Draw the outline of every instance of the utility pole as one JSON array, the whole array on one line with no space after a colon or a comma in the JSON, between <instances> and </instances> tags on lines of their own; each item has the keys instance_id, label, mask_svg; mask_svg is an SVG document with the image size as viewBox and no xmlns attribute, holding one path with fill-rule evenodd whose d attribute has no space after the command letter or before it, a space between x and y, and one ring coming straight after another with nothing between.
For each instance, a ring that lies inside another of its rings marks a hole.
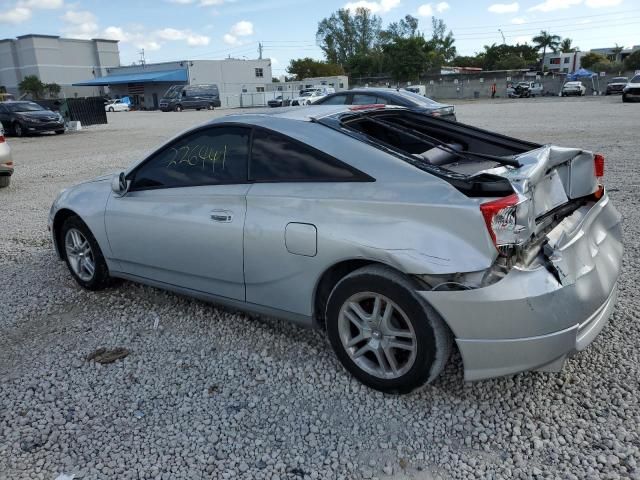
<instances>
[{"instance_id":1,"label":"utility pole","mask_svg":"<svg viewBox=\"0 0 640 480\"><path fill-rule=\"evenodd\" d=\"M500 33L502 37L503 43L503 44L507 44L506 43L505 37L501 29L498 29L498 30Z\"/></svg>"},{"instance_id":2,"label":"utility pole","mask_svg":"<svg viewBox=\"0 0 640 480\"><path fill-rule=\"evenodd\" d=\"M140 62L143 67L144 67L146 62L145 61L145 52L143 47L138 53L140 54L140 58L141 58Z\"/></svg>"},{"instance_id":3,"label":"utility pole","mask_svg":"<svg viewBox=\"0 0 640 480\"><path fill-rule=\"evenodd\" d=\"M259 59L262 59L263 50L263 46L261 42L260 41L258 47Z\"/></svg>"}]
</instances>

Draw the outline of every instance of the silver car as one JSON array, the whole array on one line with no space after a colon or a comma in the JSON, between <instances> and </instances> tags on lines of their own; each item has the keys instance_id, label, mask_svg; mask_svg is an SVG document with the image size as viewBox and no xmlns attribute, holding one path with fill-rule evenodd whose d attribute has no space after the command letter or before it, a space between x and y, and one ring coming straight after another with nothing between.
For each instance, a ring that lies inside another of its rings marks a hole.
<instances>
[{"instance_id":1,"label":"silver car","mask_svg":"<svg viewBox=\"0 0 640 480\"><path fill-rule=\"evenodd\" d=\"M603 188L604 156L578 149L539 145L395 107L361 106L316 106L259 114L236 114L213 120L175 137L124 172L98 178L62 191L53 204L48 221L57 253L80 285L93 291L108 286L114 277L132 280L233 307L284 318L305 326L323 328L344 367L366 385L387 392L407 392L434 379L446 364L454 340L463 359L465 380L477 380L531 370L558 371L568 356L587 347L607 323L615 304L622 252L620 217Z\"/></svg>"}]
</instances>

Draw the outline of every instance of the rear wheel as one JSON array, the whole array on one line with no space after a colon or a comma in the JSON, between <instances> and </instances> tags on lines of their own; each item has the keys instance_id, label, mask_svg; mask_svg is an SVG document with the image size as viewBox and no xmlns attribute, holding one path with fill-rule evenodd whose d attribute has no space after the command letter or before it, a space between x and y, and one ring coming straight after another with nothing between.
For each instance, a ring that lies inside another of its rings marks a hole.
<instances>
[{"instance_id":1,"label":"rear wheel","mask_svg":"<svg viewBox=\"0 0 640 480\"><path fill-rule=\"evenodd\" d=\"M107 110L110 112L114 112L115 111L113 107L111 107Z\"/></svg>"},{"instance_id":2,"label":"rear wheel","mask_svg":"<svg viewBox=\"0 0 640 480\"><path fill-rule=\"evenodd\" d=\"M176 112L180 112L183 111L183 107L180 105L176 105L174 109Z\"/></svg>"},{"instance_id":3,"label":"rear wheel","mask_svg":"<svg viewBox=\"0 0 640 480\"><path fill-rule=\"evenodd\" d=\"M365 385L378 390L391 393L407 393L431 381L440 373L448 358L451 344L450 335L446 326L433 309L416 294L415 285L405 276L385 266L367 266L348 275L337 284L330 295L326 309L327 333L336 355L346 369Z\"/></svg>"},{"instance_id":4,"label":"rear wheel","mask_svg":"<svg viewBox=\"0 0 640 480\"><path fill-rule=\"evenodd\" d=\"M209 104L207 107L208 110L214 110L214 106L213 104Z\"/></svg>"},{"instance_id":5,"label":"rear wheel","mask_svg":"<svg viewBox=\"0 0 640 480\"><path fill-rule=\"evenodd\" d=\"M0 176L0 188L4 188L9 186L11 177L11 176L6 175L8 176Z\"/></svg>"},{"instance_id":6,"label":"rear wheel","mask_svg":"<svg viewBox=\"0 0 640 480\"><path fill-rule=\"evenodd\" d=\"M63 242L65 260L72 275L80 286L89 290L101 290L109 285L110 279L107 265L100 248L90 230L79 217L74 216L68 218L64 223L58 240Z\"/></svg>"}]
</instances>

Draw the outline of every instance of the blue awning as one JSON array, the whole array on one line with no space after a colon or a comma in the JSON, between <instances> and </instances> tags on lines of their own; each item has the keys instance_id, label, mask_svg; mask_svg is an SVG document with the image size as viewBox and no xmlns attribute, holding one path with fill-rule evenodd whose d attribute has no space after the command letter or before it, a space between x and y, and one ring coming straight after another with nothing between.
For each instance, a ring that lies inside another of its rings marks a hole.
<instances>
[{"instance_id":1,"label":"blue awning","mask_svg":"<svg viewBox=\"0 0 640 480\"><path fill-rule=\"evenodd\" d=\"M186 69L174 69L176 70L142 72L118 75L109 75L72 84L75 86L102 86L120 84L139 83L162 82L171 82L175 83L188 81Z\"/></svg>"}]
</instances>

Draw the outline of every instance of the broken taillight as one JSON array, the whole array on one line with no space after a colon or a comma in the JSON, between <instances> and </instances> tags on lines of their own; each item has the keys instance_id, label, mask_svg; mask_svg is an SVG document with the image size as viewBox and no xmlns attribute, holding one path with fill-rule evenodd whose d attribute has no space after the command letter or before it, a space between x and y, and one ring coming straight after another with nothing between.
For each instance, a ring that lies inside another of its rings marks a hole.
<instances>
[{"instance_id":1,"label":"broken taillight","mask_svg":"<svg viewBox=\"0 0 640 480\"><path fill-rule=\"evenodd\" d=\"M600 178L604 176L605 158L602 154L595 154L594 157L594 171L596 178Z\"/></svg>"},{"instance_id":2,"label":"broken taillight","mask_svg":"<svg viewBox=\"0 0 640 480\"><path fill-rule=\"evenodd\" d=\"M0 134L0 143L4 143L5 142L5 138L4 135Z\"/></svg>"},{"instance_id":3,"label":"broken taillight","mask_svg":"<svg viewBox=\"0 0 640 480\"><path fill-rule=\"evenodd\" d=\"M515 240L515 235L517 232L516 211L519 200L517 194L515 194L502 198L481 204L480 209L485 221L488 231L495 246L498 247L513 244Z\"/></svg>"}]
</instances>

